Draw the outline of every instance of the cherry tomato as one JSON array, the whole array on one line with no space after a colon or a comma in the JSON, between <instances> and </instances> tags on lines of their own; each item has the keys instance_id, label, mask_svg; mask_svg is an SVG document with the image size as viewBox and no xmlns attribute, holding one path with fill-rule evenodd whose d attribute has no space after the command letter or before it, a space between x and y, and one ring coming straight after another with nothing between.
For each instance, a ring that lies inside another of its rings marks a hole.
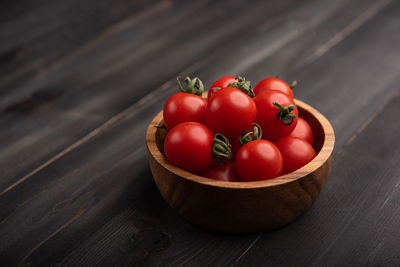
<instances>
[{"instance_id":1,"label":"cherry tomato","mask_svg":"<svg viewBox=\"0 0 400 267\"><path fill-rule=\"evenodd\" d=\"M312 146L314 142L314 138L312 130L309 124L303 118L299 117L298 120L296 127L294 129L289 136L296 137L303 139L307 141L308 141Z\"/></svg>"},{"instance_id":2,"label":"cherry tomato","mask_svg":"<svg viewBox=\"0 0 400 267\"><path fill-rule=\"evenodd\" d=\"M171 129L178 124L184 122L192 121L197 122L204 123L204 118L207 101L201 97L204 89L203 83L197 77L192 79L188 77L185 78L186 88L183 88L178 76L177 80L179 88L181 92L173 95L168 99L164 106L163 114L165 125L167 129Z\"/></svg>"},{"instance_id":3,"label":"cherry tomato","mask_svg":"<svg viewBox=\"0 0 400 267\"><path fill-rule=\"evenodd\" d=\"M205 123L213 132L222 134L228 138L235 147L236 140L240 135L243 132L249 128L256 118L257 112L256 104L254 103L253 99L238 89L233 87L226 87L216 92L214 96L210 99L206 108L205 117Z\"/></svg>"},{"instance_id":4,"label":"cherry tomato","mask_svg":"<svg viewBox=\"0 0 400 267\"><path fill-rule=\"evenodd\" d=\"M259 95L264 92L268 90L277 90L282 92L286 94L292 99L293 99L293 93L291 87L285 82L284 81L274 77L269 77L262 80L255 86L254 91L255 96Z\"/></svg>"},{"instance_id":5,"label":"cherry tomato","mask_svg":"<svg viewBox=\"0 0 400 267\"><path fill-rule=\"evenodd\" d=\"M257 108L257 114L256 123L261 126L264 138L273 141L289 135L296 126L298 118L298 110L292 99L282 92L275 90L268 90L254 98Z\"/></svg>"},{"instance_id":6,"label":"cherry tomato","mask_svg":"<svg viewBox=\"0 0 400 267\"><path fill-rule=\"evenodd\" d=\"M215 81L211 86L208 92L208 100L210 100L211 96L212 96L219 90L228 86L228 84L237 82L237 78L233 76L224 76Z\"/></svg>"},{"instance_id":7,"label":"cherry tomato","mask_svg":"<svg viewBox=\"0 0 400 267\"><path fill-rule=\"evenodd\" d=\"M180 124L179 124L170 130L167 135L164 142L164 150L167 158L172 164L193 173L201 173L210 167L213 162L212 150L213 142L213 134L206 126L197 122L185 122Z\"/></svg>"},{"instance_id":8,"label":"cherry tomato","mask_svg":"<svg viewBox=\"0 0 400 267\"><path fill-rule=\"evenodd\" d=\"M275 142L276 145L279 149L281 153L283 160L283 175L294 171L300 168L310 162L316 155L316 154L312 146L306 140L295 137L288 136L280 139Z\"/></svg>"},{"instance_id":9,"label":"cherry tomato","mask_svg":"<svg viewBox=\"0 0 400 267\"><path fill-rule=\"evenodd\" d=\"M171 129L179 123L191 121L196 122L204 123L205 111L207 104L207 100L199 96L187 93L180 92L173 95L168 99L164 106L163 112L164 120L167 129Z\"/></svg>"},{"instance_id":10,"label":"cherry tomato","mask_svg":"<svg viewBox=\"0 0 400 267\"><path fill-rule=\"evenodd\" d=\"M254 181L270 179L281 175L283 166L282 157L280 152L278 148L271 142L267 140L254 140L242 146L237 153L235 157L235 166L237 173L239 177L242 181Z\"/></svg>"},{"instance_id":11,"label":"cherry tomato","mask_svg":"<svg viewBox=\"0 0 400 267\"><path fill-rule=\"evenodd\" d=\"M203 173L202 172L202 176L217 180L224 181L239 181L239 179L236 173L235 166L232 161L227 161L223 164L214 161L213 165L207 170Z\"/></svg>"}]
</instances>

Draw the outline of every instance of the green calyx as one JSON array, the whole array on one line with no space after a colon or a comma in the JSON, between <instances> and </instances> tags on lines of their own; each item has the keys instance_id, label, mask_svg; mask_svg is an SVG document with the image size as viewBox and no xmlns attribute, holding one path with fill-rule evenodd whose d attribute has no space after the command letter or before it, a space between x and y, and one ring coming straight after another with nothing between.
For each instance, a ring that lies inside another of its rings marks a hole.
<instances>
[{"instance_id":1,"label":"green calyx","mask_svg":"<svg viewBox=\"0 0 400 267\"><path fill-rule=\"evenodd\" d=\"M296 116L295 114L291 113L295 108L296 107L292 104L289 105L284 107L279 104L275 102L273 102L273 105L278 108L277 116L276 117L281 120L284 124L288 126L292 124L293 121Z\"/></svg>"},{"instance_id":2,"label":"green calyx","mask_svg":"<svg viewBox=\"0 0 400 267\"><path fill-rule=\"evenodd\" d=\"M186 88L183 87L180 81L180 77L178 75L177 80L178 86L180 91L182 92L196 95L201 96L204 90L204 86L202 82L199 78L196 77L192 79L191 78L187 76L184 80L184 81L186 84Z\"/></svg>"},{"instance_id":3,"label":"green calyx","mask_svg":"<svg viewBox=\"0 0 400 267\"><path fill-rule=\"evenodd\" d=\"M292 89L297 86L297 81L295 80L293 81L292 82L292 83L288 86Z\"/></svg>"},{"instance_id":4,"label":"green calyx","mask_svg":"<svg viewBox=\"0 0 400 267\"><path fill-rule=\"evenodd\" d=\"M214 93L222 89L223 88L217 87L213 87L212 90L214 90Z\"/></svg>"},{"instance_id":5,"label":"green calyx","mask_svg":"<svg viewBox=\"0 0 400 267\"><path fill-rule=\"evenodd\" d=\"M256 123L253 123L252 125L252 129L248 130L241 134L240 138L239 136L239 141L241 145L244 145L254 140L258 140L262 139L262 130L260 126Z\"/></svg>"},{"instance_id":6,"label":"green calyx","mask_svg":"<svg viewBox=\"0 0 400 267\"><path fill-rule=\"evenodd\" d=\"M253 91L251 87L251 82L246 80L245 78L240 76L236 76L236 78L237 82L232 83L228 84L228 87L233 87L237 88L245 93L249 96L253 98L255 96Z\"/></svg>"},{"instance_id":7,"label":"green calyx","mask_svg":"<svg viewBox=\"0 0 400 267\"><path fill-rule=\"evenodd\" d=\"M297 86L297 82L295 79L294 82L293 80L291 84L289 84L289 86L293 91L293 88ZM281 78L277 75L276 74L275 78L279 79Z\"/></svg>"},{"instance_id":8,"label":"green calyx","mask_svg":"<svg viewBox=\"0 0 400 267\"><path fill-rule=\"evenodd\" d=\"M223 135L218 133L214 135L212 151L214 158L217 162L221 164L225 164L226 163L222 160L231 160L232 158L232 150L231 152L232 147L228 139Z\"/></svg>"}]
</instances>

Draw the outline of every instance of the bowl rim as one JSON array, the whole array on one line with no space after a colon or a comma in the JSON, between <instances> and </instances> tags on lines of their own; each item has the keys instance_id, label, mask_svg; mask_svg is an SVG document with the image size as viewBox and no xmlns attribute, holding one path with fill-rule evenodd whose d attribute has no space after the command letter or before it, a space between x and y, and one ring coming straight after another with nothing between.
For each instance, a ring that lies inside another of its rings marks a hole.
<instances>
[{"instance_id":1,"label":"bowl rim","mask_svg":"<svg viewBox=\"0 0 400 267\"><path fill-rule=\"evenodd\" d=\"M242 181L237 182L223 181L216 180L188 172L170 163L166 157L161 152L158 148L156 142L156 135L157 127L163 119L162 110L153 118L148 127L146 133L146 143L148 151L155 160L163 167L175 175L192 182L204 185L209 186L233 189L251 189L262 188L281 185L296 181L312 173L323 165L330 157L333 152L335 140L334 130L332 126L325 116L322 115L319 111L302 101L295 98L295 104L308 111L311 115L315 117L320 124L324 133L324 140L320 151L313 160L296 171L271 179L259 181L244 182Z\"/></svg>"}]
</instances>

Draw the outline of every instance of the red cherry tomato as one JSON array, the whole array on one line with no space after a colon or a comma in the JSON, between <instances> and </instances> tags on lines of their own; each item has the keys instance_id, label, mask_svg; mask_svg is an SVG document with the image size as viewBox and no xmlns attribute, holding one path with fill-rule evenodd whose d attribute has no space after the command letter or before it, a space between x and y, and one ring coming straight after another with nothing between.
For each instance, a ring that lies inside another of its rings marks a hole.
<instances>
[{"instance_id":1,"label":"red cherry tomato","mask_svg":"<svg viewBox=\"0 0 400 267\"><path fill-rule=\"evenodd\" d=\"M195 122L185 122L180 124L179 124L170 130L167 135L164 142L164 150L167 158L172 164L193 173L201 173L210 167L213 162L212 150L213 140L213 134L205 125Z\"/></svg>"},{"instance_id":2,"label":"red cherry tomato","mask_svg":"<svg viewBox=\"0 0 400 267\"><path fill-rule=\"evenodd\" d=\"M300 168L310 162L316 155L316 154L312 146L306 140L295 137L288 136L280 139L275 142L276 145L279 149L281 153L283 160L283 175L294 171Z\"/></svg>"},{"instance_id":3,"label":"red cherry tomato","mask_svg":"<svg viewBox=\"0 0 400 267\"><path fill-rule=\"evenodd\" d=\"M237 78L233 76L224 76L215 81L211 86L208 92L208 100L210 100L211 96L212 96L219 90L228 86L228 84L237 82Z\"/></svg>"},{"instance_id":4,"label":"red cherry tomato","mask_svg":"<svg viewBox=\"0 0 400 267\"><path fill-rule=\"evenodd\" d=\"M164 106L163 114L165 125L167 129L171 129L178 124L181 123L190 121L204 123L204 115L207 101L201 97L203 92L204 88L203 84L200 79L196 77L192 79L189 77L187 77L183 80L186 84L185 89L182 85L178 76L177 78L178 86L181 92L173 95L168 99Z\"/></svg>"},{"instance_id":5,"label":"red cherry tomato","mask_svg":"<svg viewBox=\"0 0 400 267\"><path fill-rule=\"evenodd\" d=\"M291 87L285 82L284 81L277 78L271 77L269 77L262 80L255 86L254 91L255 96L259 95L268 90L277 90L282 92L286 94L292 99L293 99L293 93Z\"/></svg>"},{"instance_id":6,"label":"red cherry tomato","mask_svg":"<svg viewBox=\"0 0 400 267\"><path fill-rule=\"evenodd\" d=\"M312 146L314 142L314 138L312 130L309 124L303 118L299 117L298 120L296 127L294 129L289 136L296 137L303 139L307 141L308 141Z\"/></svg>"},{"instance_id":7,"label":"red cherry tomato","mask_svg":"<svg viewBox=\"0 0 400 267\"><path fill-rule=\"evenodd\" d=\"M254 98L257 108L257 114L256 123L260 125L262 129L263 138L273 141L278 139L289 135L293 130L296 126L298 118L298 111L296 106L293 100L289 98L286 94L276 90L268 90L263 93L259 95ZM282 109L278 108L276 104L280 105ZM279 115L280 118L276 117Z\"/></svg>"},{"instance_id":8,"label":"red cherry tomato","mask_svg":"<svg viewBox=\"0 0 400 267\"><path fill-rule=\"evenodd\" d=\"M225 164L221 164L215 161L214 161L213 165L208 170L203 173L202 172L202 176L217 180L224 181L239 181L238 177L236 173L235 166L232 161L225 161Z\"/></svg>"},{"instance_id":9,"label":"red cherry tomato","mask_svg":"<svg viewBox=\"0 0 400 267\"><path fill-rule=\"evenodd\" d=\"M257 113L257 109L253 99L238 89L233 87L226 87L216 92L214 96L209 100L205 114L205 123L213 132L222 134L230 140L232 144L238 142L236 139L240 136L240 134L248 129L255 120Z\"/></svg>"},{"instance_id":10,"label":"red cherry tomato","mask_svg":"<svg viewBox=\"0 0 400 267\"><path fill-rule=\"evenodd\" d=\"M187 93L180 92L173 95L168 99L164 106L163 112L164 120L167 129L171 129L179 123L191 121L196 122L204 123L205 110L207 105L207 100L199 96Z\"/></svg>"},{"instance_id":11,"label":"red cherry tomato","mask_svg":"<svg viewBox=\"0 0 400 267\"><path fill-rule=\"evenodd\" d=\"M237 173L239 177L242 181L254 181L270 179L281 175L283 166L281 153L277 147L271 142L267 140L254 140L242 146L237 153L235 157L235 166Z\"/></svg>"}]
</instances>

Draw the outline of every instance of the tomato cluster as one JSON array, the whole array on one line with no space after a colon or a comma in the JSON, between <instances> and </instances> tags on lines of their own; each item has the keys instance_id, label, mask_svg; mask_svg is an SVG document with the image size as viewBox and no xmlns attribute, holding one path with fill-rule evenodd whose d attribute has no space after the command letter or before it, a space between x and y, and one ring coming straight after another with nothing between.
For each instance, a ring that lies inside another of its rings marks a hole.
<instances>
[{"instance_id":1,"label":"tomato cluster","mask_svg":"<svg viewBox=\"0 0 400 267\"><path fill-rule=\"evenodd\" d=\"M292 88L295 84L289 85L284 81L277 78L269 77L262 80L252 89L249 81L239 76L226 76L215 81L209 89L207 99L203 98L204 86L200 79L185 77L186 88L184 88L178 78L178 85L181 92L172 95L164 105L163 114L165 125L168 131L164 144L165 155L171 163L190 172L214 179L225 181L254 181L270 179L295 171L311 161L316 155L313 146L314 138L312 129L306 121L298 116L298 111L293 96Z\"/></svg>"}]
</instances>

